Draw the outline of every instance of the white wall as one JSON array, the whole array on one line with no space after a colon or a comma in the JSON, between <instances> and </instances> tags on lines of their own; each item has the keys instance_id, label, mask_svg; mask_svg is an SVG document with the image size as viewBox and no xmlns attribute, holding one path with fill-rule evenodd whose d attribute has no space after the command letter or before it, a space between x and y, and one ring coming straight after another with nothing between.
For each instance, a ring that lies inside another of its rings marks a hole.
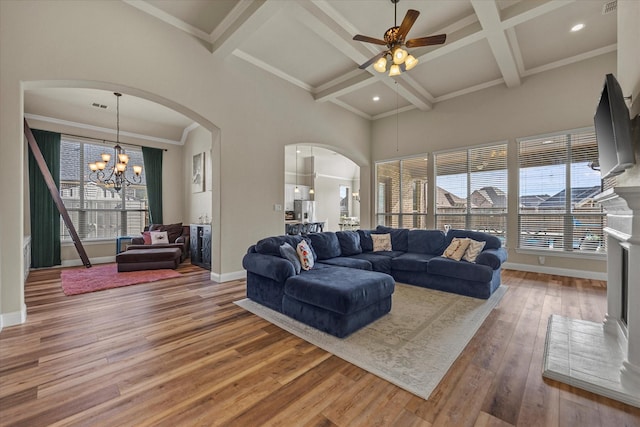
<instances>
[{"instance_id":1,"label":"white wall","mask_svg":"<svg viewBox=\"0 0 640 427\"><path fill-rule=\"evenodd\" d=\"M537 135L589 126L593 126L593 117L603 84L605 74L616 71L616 54L612 53L567 66L524 78L520 87L509 89L501 85L436 104L434 110L427 112L414 110L399 115L399 139L396 150L396 135L396 116L374 121L372 132L372 160L377 161L450 149L508 140L510 170L516 171L517 167L517 151L516 138ZM538 256L516 252L517 208L517 174L511 173L509 179L510 202L509 207L508 237L509 263L539 267ZM544 268L568 269L598 273L602 278L606 269L605 258L595 259L568 258L561 256L546 256ZM429 197L429 223L433 227L434 197ZM434 183L433 170L433 156L429 156L430 181Z\"/></svg>"},{"instance_id":2,"label":"white wall","mask_svg":"<svg viewBox=\"0 0 640 427\"><path fill-rule=\"evenodd\" d=\"M284 190L284 146L301 141L315 141L323 145L331 145L358 163L363 173L370 173L369 156L370 123L329 103L316 103L306 92L260 70L233 56L222 58L213 55L195 39L121 2L111 1L28 1L14 2L0 1L0 141L0 186L4 203L0 211L0 295L2 315L12 323L24 312L22 243L24 230L23 183L14 178L22 176L24 167L22 130L23 86L36 87L39 82L64 81L59 84L116 89L160 103L178 111L211 129L220 128L220 195L211 203L218 206L220 227L218 261L213 272L223 280L242 271L241 260L248 246L263 236L282 233L282 213L273 209L274 203L282 203ZM175 168L181 169L182 159Z\"/></svg>"}]
</instances>

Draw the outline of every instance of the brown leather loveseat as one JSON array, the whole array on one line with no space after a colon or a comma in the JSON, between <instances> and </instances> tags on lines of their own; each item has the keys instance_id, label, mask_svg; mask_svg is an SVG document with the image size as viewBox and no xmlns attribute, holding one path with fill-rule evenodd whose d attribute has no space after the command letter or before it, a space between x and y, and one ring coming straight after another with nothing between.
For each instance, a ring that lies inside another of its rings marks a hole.
<instances>
[{"instance_id":1,"label":"brown leather loveseat","mask_svg":"<svg viewBox=\"0 0 640 427\"><path fill-rule=\"evenodd\" d=\"M148 227L148 230L145 229L142 236L133 238L131 244L127 248L127 250L139 249L147 249L151 250L159 248L181 248L181 253L180 262L183 262L189 254L190 246L190 227L187 225L185 226L180 223L173 224L153 224ZM166 231L167 233L169 243L163 244L151 244L150 239L151 238L145 239L151 231Z\"/></svg>"}]
</instances>

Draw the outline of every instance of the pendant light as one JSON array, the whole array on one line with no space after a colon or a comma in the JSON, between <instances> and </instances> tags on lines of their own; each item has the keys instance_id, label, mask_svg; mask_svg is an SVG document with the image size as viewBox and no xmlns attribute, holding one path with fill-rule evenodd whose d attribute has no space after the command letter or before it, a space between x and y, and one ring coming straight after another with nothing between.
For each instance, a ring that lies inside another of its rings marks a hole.
<instances>
[{"instance_id":1,"label":"pendant light","mask_svg":"<svg viewBox=\"0 0 640 427\"><path fill-rule=\"evenodd\" d=\"M313 171L312 176L311 174L312 183L311 187L309 191L309 194L315 194L314 185L315 184L314 180L315 176L315 172ZM315 160L313 156L313 148L311 145L311 155L312 163L314 166L313 170L314 168L315 171Z\"/></svg>"},{"instance_id":2,"label":"pendant light","mask_svg":"<svg viewBox=\"0 0 640 427\"><path fill-rule=\"evenodd\" d=\"M295 181L295 187L294 192L296 193L300 193L300 190L298 186L298 147L296 144L295 150L296 148L295 163L296 176Z\"/></svg>"}]
</instances>

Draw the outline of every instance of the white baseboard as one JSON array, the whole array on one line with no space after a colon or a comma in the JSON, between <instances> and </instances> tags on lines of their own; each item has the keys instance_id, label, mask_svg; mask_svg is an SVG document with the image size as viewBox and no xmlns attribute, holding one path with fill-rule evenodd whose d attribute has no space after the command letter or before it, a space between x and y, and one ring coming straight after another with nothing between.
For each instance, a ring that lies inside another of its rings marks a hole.
<instances>
[{"instance_id":1,"label":"white baseboard","mask_svg":"<svg viewBox=\"0 0 640 427\"><path fill-rule=\"evenodd\" d=\"M90 258L91 264L102 264L115 262L115 256L108 256L106 257L102 257ZM73 259L71 260L65 260L61 262L62 267L82 266L83 264L81 259Z\"/></svg>"},{"instance_id":2,"label":"white baseboard","mask_svg":"<svg viewBox=\"0 0 640 427\"><path fill-rule=\"evenodd\" d=\"M6 313L0 315L0 331L4 327L8 327L25 323L27 314L27 308L25 304L23 304L22 309L16 312Z\"/></svg>"},{"instance_id":3,"label":"white baseboard","mask_svg":"<svg viewBox=\"0 0 640 427\"><path fill-rule=\"evenodd\" d=\"M242 270L238 271L229 273L220 274L211 272L210 276L211 280L220 283L236 280L246 279L246 271Z\"/></svg>"},{"instance_id":4,"label":"white baseboard","mask_svg":"<svg viewBox=\"0 0 640 427\"><path fill-rule=\"evenodd\" d=\"M537 265L524 264L505 262L502 266L503 269L517 270L530 272L556 275L595 280L607 280L607 273L569 269Z\"/></svg>"}]
</instances>

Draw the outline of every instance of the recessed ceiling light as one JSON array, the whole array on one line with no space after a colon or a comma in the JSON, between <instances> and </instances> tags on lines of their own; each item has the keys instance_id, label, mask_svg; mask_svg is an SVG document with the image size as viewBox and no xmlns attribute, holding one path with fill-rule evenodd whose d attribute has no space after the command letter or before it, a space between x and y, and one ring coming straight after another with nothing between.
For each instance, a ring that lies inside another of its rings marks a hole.
<instances>
[{"instance_id":1,"label":"recessed ceiling light","mask_svg":"<svg viewBox=\"0 0 640 427\"><path fill-rule=\"evenodd\" d=\"M576 32L581 30L586 26L582 23L580 23L575 25L571 28L571 32Z\"/></svg>"},{"instance_id":2,"label":"recessed ceiling light","mask_svg":"<svg viewBox=\"0 0 640 427\"><path fill-rule=\"evenodd\" d=\"M372 98L374 102L376 102L380 100L380 97L379 96L375 96Z\"/></svg>"}]
</instances>

